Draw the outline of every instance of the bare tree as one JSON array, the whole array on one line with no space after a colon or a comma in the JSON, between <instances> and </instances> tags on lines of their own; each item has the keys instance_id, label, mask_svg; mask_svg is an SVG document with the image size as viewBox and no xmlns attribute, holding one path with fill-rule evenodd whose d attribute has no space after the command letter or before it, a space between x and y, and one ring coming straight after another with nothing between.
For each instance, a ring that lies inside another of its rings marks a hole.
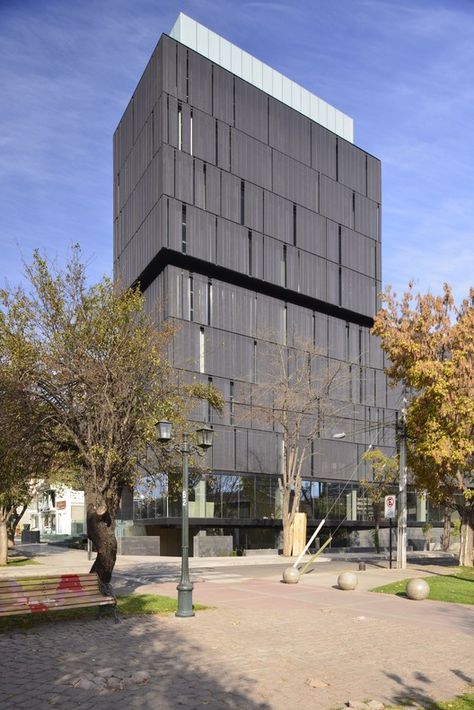
<instances>
[{"instance_id":1,"label":"bare tree","mask_svg":"<svg viewBox=\"0 0 474 710\"><path fill-rule=\"evenodd\" d=\"M252 406L260 420L281 434L279 485L282 497L283 553L286 557L292 554L292 525L300 504L303 466L313 455L313 442L318 439L331 418L342 414L348 404L343 402L341 389L347 386L348 376L344 367L339 363L331 363L310 343L302 341L291 347L280 344L268 344L258 381L253 387Z\"/></svg>"}]
</instances>

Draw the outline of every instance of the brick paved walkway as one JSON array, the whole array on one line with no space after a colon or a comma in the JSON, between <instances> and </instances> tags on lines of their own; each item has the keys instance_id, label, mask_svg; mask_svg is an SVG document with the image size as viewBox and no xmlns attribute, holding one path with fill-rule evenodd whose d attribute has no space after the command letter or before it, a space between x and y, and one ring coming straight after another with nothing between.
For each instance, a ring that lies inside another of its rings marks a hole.
<instances>
[{"instance_id":1,"label":"brick paved walkway","mask_svg":"<svg viewBox=\"0 0 474 710\"><path fill-rule=\"evenodd\" d=\"M215 710L287 710L296 706L301 710L329 710L351 699L377 698L385 702L399 702L407 695L420 699L451 697L474 680L473 609L467 606L419 602L368 593L364 588L407 572L380 570L360 574L360 590L345 593L333 588L334 573L321 572L308 576L297 585L282 585L277 577L233 582L197 582L193 599L217 606L190 619L137 617L115 624L108 617L97 621L60 622L39 627L32 632L1 635L0 707L4 710L57 708L137 708L161 710L180 708L211 708ZM117 689L88 690L70 685L78 679L96 679L100 674L104 679L99 683L117 685ZM175 584L165 583L141 588L175 596ZM139 669L149 676L142 685L132 682L129 677Z\"/></svg>"}]
</instances>

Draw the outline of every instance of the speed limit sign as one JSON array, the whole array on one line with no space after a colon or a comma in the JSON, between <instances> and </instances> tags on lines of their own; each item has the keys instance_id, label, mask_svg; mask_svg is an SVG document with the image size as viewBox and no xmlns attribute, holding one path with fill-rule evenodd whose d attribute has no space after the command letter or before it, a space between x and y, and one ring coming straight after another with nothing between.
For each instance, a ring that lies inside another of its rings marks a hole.
<instances>
[{"instance_id":1,"label":"speed limit sign","mask_svg":"<svg viewBox=\"0 0 474 710\"><path fill-rule=\"evenodd\" d=\"M384 515L386 519L394 519L396 516L396 497L393 495L385 496L385 510Z\"/></svg>"}]
</instances>

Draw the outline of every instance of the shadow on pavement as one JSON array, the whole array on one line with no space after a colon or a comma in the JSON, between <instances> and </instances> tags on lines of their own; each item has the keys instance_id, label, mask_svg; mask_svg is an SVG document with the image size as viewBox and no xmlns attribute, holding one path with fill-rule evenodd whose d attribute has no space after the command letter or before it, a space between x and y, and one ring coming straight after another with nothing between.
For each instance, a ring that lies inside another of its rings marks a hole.
<instances>
[{"instance_id":1,"label":"shadow on pavement","mask_svg":"<svg viewBox=\"0 0 474 710\"><path fill-rule=\"evenodd\" d=\"M6 634L0 638L0 649L3 658L8 657L13 661L3 664L0 686L0 706L6 709L15 708L26 702L37 710L54 707L61 708L80 707L84 704L95 709L117 707L170 710L180 707L204 706L212 710L270 710L270 705L252 696L254 682L241 673L237 663L231 668L222 661L207 658L204 648L186 638L180 630L179 625L196 623L194 619L142 618L125 619L119 625L108 619L51 623L26 634L22 633ZM21 657L23 667L28 669L28 684L18 686L18 665L13 659ZM138 670L146 674L145 681L138 684L129 679ZM101 688L112 675L117 689ZM81 678L84 685L99 684L83 688L73 686Z\"/></svg>"}]
</instances>

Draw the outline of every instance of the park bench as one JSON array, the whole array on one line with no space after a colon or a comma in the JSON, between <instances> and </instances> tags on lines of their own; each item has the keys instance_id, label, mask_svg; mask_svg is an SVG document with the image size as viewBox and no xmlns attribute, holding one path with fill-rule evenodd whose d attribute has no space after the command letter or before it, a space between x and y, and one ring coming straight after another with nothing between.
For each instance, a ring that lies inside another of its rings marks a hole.
<instances>
[{"instance_id":1,"label":"park bench","mask_svg":"<svg viewBox=\"0 0 474 710\"><path fill-rule=\"evenodd\" d=\"M116 613L116 598L110 593L110 589L102 584L96 574L71 574L11 579L0 579L0 617L7 616L59 611L60 610L93 607L113 606L114 618L118 620Z\"/></svg>"}]
</instances>

